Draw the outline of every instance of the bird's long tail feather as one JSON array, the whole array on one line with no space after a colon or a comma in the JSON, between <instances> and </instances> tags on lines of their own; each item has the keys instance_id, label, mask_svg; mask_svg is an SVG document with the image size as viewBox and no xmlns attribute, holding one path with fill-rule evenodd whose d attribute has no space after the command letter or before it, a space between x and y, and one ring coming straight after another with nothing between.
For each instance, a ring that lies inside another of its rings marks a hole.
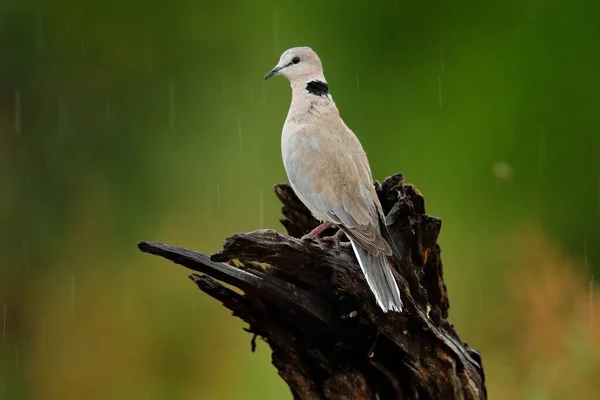
<instances>
[{"instance_id":1,"label":"bird's long tail feather","mask_svg":"<svg viewBox=\"0 0 600 400\"><path fill-rule=\"evenodd\" d=\"M362 248L353 241L351 241L352 247L369 286L375 297L377 304L381 307L384 312L393 311L401 312L403 307L398 286L392 273L390 265L385 254L381 253L377 256L374 256Z\"/></svg>"}]
</instances>

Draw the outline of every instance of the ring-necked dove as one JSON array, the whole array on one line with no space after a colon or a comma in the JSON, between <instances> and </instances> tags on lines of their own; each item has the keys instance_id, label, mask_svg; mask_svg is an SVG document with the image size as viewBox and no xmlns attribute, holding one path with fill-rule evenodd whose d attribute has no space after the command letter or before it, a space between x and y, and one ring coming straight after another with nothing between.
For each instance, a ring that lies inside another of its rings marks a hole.
<instances>
[{"instance_id":1,"label":"ring-necked dove","mask_svg":"<svg viewBox=\"0 0 600 400\"><path fill-rule=\"evenodd\" d=\"M386 229L383 211L374 188L370 167L365 153L358 139L341 118L338 110L329 92L320 59L312 49L307 47L295 47L287 50L282 54L278 63L264 78L267 79L276 75L282 75L289 79L292 89L292 102L282 132L282 153L285 169L292 187L298 197L322 224L303 238L318 238L319 234L329 226L336 225L349 238L356 257L377 303L383 311L403 311L400 293L387 257L393 255L390 245L382 235L382 229Z\"/></svg>"}]
</instances>

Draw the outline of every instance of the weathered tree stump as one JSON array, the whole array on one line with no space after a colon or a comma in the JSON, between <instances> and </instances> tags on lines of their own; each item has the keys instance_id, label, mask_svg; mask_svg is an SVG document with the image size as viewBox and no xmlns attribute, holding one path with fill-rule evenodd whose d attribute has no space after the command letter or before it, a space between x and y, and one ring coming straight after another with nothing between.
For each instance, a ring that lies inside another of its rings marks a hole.
<instances>
[{"instance_id":1,"label":"weathered tree stump","mask_svg":"<svg viewBox=\"0 0 600 400\"><path fill-rule=\"evenodd\" d=\"M209 257L194 251L164 244L141 242L138 246L142 251L163 257L200 273L189 275L202 291L220 301L237 316L248 323L254 349L256 336L262 337L272 349L272 362L291 389L294 399L427 399L440 400L463 399L487 399L481 355L461 340L448 318L449 301L443 278L443 268L437 240L442 221L425 214L424 199L415 187L404 183L402 175L397 174L376 185L391 236L402 255L394 262L405 308L402 313L383 313L376 304L357 263L349 243L343 242L339 251L332 247L321 248L315 243L298 239L318 224L287 184L275 185L275 192L283 204L283 223L290 237L269 229L236 234L226 240L223 250ZM224 286L220 281L239 288L243 294Z\"/></svg>"}]
</instances>

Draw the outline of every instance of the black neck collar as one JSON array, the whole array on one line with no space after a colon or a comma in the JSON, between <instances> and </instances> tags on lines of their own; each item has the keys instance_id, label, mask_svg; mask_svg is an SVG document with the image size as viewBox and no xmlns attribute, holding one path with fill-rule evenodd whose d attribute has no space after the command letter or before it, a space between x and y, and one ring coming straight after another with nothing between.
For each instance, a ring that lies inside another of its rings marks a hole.
<instances>
[{"instance_id":1,"label":"black neck collar","mask_svg":"<svg viewBox=\"0 0 600 400\"><path fill-rule=\"evenodd\" d=\"M318 96L327 97L328 93L329 93L328 84L324 82L318 80L314 80L307 83L306 89L310 94Z\"/></svg>"}]
</instances>

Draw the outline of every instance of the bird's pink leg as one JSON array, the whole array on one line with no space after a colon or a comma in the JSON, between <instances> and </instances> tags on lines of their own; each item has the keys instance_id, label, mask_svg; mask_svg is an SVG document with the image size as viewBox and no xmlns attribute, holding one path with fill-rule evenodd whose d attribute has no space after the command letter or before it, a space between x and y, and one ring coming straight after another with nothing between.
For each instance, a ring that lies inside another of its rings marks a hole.
<instances>
[{"instance_id":1,"label":"bird's pink leg","mask_svg":"<svg viewBox=\"0 0 600 400\"><path fill-rule=\"evenodd\" d=\"M323 231L331 227L333 225L329 222L323 222L306 235L302 236L301 240L310 240L314 239L318 241L319 241L320 235Z\"/></svg>"},{"instance_id":2,"label":"bird's pink leg","mask_svg":"<svg viewBox=\"0 0 600 400\"><path fill-rule=\"evenodd\" d=\"M330 228L336 226L332 223L328 222L324 222L315 228L309 233L305 235L300 239L305 240L315 240L320 247L325 250L324 242L331 242L336 250L336 251L340 252L341 240L344 235L344 232L338 228L338 230L334 235L326 237L321 237L322 232Z\"/></svg>"}]
</instances>

